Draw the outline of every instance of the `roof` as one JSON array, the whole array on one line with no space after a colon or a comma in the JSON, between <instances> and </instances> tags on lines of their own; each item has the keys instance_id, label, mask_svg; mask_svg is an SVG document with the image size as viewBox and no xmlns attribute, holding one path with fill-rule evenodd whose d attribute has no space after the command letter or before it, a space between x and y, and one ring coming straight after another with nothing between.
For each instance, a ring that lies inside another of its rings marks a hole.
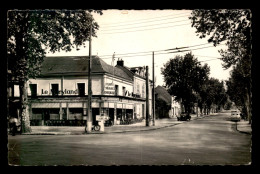
<instances>
[{"instance_id":1,"label":"roof","mask_svg":"<svg viewBox=\"0 0 260 174\"><path fill-rule=\"evenodd\" d=\"M136 76L143 79L147 79L146 78L131 71L130 68L129 68L125 66L116 65L116 67L121 69L122 70L132 79L135 77L133 76Z\"/></svg>"},{"instance_id":2,"label":"roof","mask_svg":"<svg viewBox=\"0 0 260 174\"><path fill-rule=\"evenodd\" d=\"M45 57L41 68L41 76L48 76L67 75L88 75L88 60L89 56L56 56L54 57ZM115 76L121 77L127 80L132 80L127 73L121 69L107 64L103 60L96 56L92 56L92 67L91 71L93 74L98 73L106 73L113 74L113 71Z\"/></svg>"},{"instance_id":3,"label":"roof","mask_svg":"<svg viewBox=\"0 0 260 174\"><path fill-rule=\"evenodd\" d=\"M168 104L171 104L171 96L166 89L166 88L163 87L158 85L155 89L155 94L158 94L158 98L162 99L163 100Z\"/></svg>"}]
</instances>

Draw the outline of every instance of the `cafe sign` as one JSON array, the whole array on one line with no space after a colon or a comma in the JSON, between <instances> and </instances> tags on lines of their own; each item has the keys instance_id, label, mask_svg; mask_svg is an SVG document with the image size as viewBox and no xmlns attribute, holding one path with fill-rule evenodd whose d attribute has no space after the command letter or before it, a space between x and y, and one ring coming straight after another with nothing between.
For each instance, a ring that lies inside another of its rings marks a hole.
<instances>
[{"instance_id":1,"label":"cafe sign","mask_svg":"<svg viewBox=\"0 0 260 174\"><path fill-rule=\"evenodd\" d=\"M113 83L105 83L104 92L105 95L115 95L115 87Z\"/></svg>"},{"instance_id":2,"label":"cafe sign","mask_svg":"<svg viewBox=\"0 0 260 174\"><path fill-rule=\"evenodd\" d=\"M72 94L77 95L78 94L78 90L77 89L75 90L70 90L64 89L66 90L61 91L63 90L59 90L58 93L59 95L68 94ZM47 90L42 89L41 92L42 95L48 95L49 93L49 91ZM50 94L52 94L54 92L51 88L51 90Z\"/></svg>"}]
</instances>

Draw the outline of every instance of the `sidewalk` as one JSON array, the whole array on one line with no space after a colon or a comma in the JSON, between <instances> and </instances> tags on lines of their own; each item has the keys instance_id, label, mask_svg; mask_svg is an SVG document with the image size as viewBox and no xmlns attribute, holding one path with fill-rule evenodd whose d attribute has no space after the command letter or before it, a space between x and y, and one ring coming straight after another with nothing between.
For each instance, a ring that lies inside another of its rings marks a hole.
<instances>
[{"instance_id":1,"label":"sidewalk","mask_svg":"<svg viewBox=\"0 0 260 174\"><path fill-rule=\"evenodd\" d=\"M248 123L250 122L243 120L240 121L236 123L238 125L236 127L237 131L242 132L240 133L252 134L252 129L251 124Z\"/></svg>"},{"instance_id":2,"label":"sidewalk","mask_svg":"<svg viewBox=\"0 0 260 174\"><path fill-rule=\"evenodd\" d=\"M145 126L146 124L144 119L142 122L128 125L115 125L110 127L106 127L104 128L104 132L94 131L88 134L99 134L118 133L131 132L146 131L159 129L168 127L183 123L184 121L177 121L177 120L176 116L175 118L156 119L155 122L155 126L152 125L152 122L150 122L150 126ZM35 126L31 126L32 132L30 133L25 133L22 135L81 135L86 134L85 131L85 127L83 126ZM191 115L191 120L202 118L203 117L196 117L195 115Z\"/></svg>"}]
</instances>

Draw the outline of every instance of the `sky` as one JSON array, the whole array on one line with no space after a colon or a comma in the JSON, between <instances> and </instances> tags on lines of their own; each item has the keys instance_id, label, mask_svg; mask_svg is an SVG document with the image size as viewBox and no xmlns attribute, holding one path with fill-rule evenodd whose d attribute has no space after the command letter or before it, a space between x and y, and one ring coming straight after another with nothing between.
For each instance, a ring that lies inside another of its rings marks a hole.
<instances>
[{"instance_id":1,"label":"sky","mask_svg":"<svg viewBox=\"0 0 260 174\"><path fill-rule=\"evenodd\" d=\"M128 67L145 66L149 66L150 78L152 80L152 53L154 50L155 74L155 85L164 85L164 80L160 70L166 62L178 55L184 56L187 52L171 53L165 50L175 48L174 52L176 52L176 48L185 47L189 47L184 50L191 50L192 54L200 61L203 66L206 62L210 68L210 76L222 80L228 80L230 74L230 69L226 70L222 69L222 62L219 58L221 57L218 50L227 48L224 44L216 47L214 47L212 43L208 43L206 38L201 39L195 34L196 29L191 26L191 20L187 18L191 15L191 10L113 10L103 10L103 16L95 13L92 14L95 20L100 26L97 32L97 37L92 37L92 55L97 55L107 63L111 65L112 63L112 57L115 52L115 65L118 58L124 60L124 65ZM89 51L88 42L86 47L79 47L79 51L75 49L70 52L59 52L52 54L48 52L47 56L89 56Z\"/></svg>"}]
</instances>

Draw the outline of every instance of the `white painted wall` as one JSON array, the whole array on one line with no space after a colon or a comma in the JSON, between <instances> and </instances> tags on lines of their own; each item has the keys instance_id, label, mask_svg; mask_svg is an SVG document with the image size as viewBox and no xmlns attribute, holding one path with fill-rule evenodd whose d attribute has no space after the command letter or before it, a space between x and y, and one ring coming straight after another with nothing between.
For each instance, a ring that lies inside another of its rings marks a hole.
<instances>
[{"instance_id":1,"label":"white painted wall","mask_svg":"<svg viewBox=\"0 0 260 174\"><path fill-rule=\"evenodd\" d=\"M146 90L145 87L146 83L145 79L140 78L138 77L134 77L134 93L136 94L140 94L141 98L145 98L146 94ZM144 88L143 88L144 90L142 93L142 85ZM139 87L139 91L138 89Z\"/></svg>"},{"instance_id":2,"label":"white painted wall","mask_svg":"<svg viewBox=\"0 0 260 174\"><path fill-rule=\"evenodd\" d=\"M29 79L28 84L28 95L31 96L31 91L29 87L29 84L37 84L37 95L40 96L51 96L51 84L59 84L59 90L60 92L62 88L61 85L61 81L62 77L54 77L52 78L45 78ZM64 92L69 90L76 91L78 87L77 86L78 83L85 83L85 95L89 94L88 93L88 78L87 76L85 77L80 77L82 78L76 77L64 77L63 82L63 90ZM98 76L96 77L92 77L92 94L95 95L101 95L101 77L103 76ZM67 93L65 93L64 96L72 95L76 95L73 93L69 94L69 92Z\"/></svg>"},{"instance_id":3,"label":"white painted wall","mask_svg":"<svg viewBox=\"0 0 260 174\"><path fill-rule=\"evenodd\" d=\"M113 77L108 75L104 75L104 87L105 87L107 83L112 83L115 85L113 86L118 85L118 95L123 96L123 87L125 87L125 90L129 92L130 93L134 92L133 91L133 83L129 81L126 81L122 79L117 78L113 78Z\"/></svg>"}]
</instances>

